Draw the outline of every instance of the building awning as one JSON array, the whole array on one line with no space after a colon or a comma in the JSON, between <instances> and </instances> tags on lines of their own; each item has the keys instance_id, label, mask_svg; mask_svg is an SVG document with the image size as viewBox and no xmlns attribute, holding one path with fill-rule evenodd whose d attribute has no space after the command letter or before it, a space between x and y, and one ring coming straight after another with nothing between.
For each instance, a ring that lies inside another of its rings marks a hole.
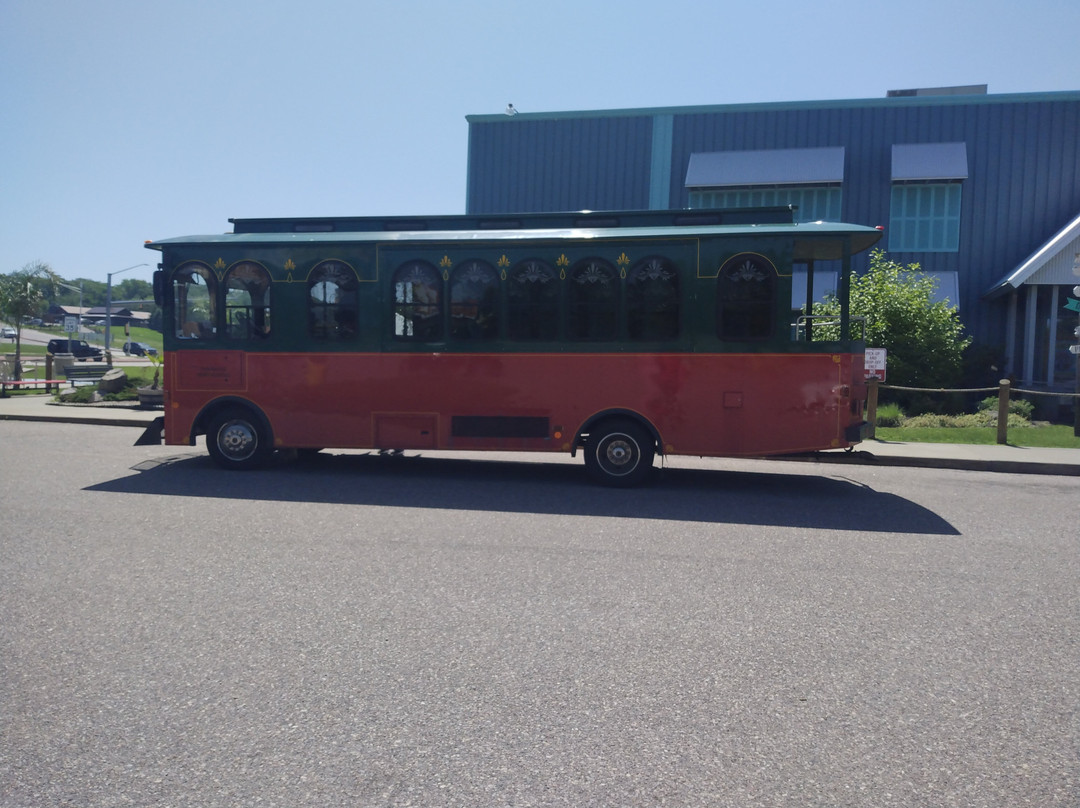
<instances>
[{"instance_id":1,"label":"building awning","mask_svg":"<svg viewBox=\"0 0 1080 808\"><path fill-rule=\"evenodd\" d=\"M897 182L906 182L944 180L960 180L968 178L968 166L965 142L953 143L905 144L893 144L892 149L892 181Z\"/></svg>"},{"instance_id":2,"label":"building awning","mask_svg":"<svg viewBox=\"0 0 1080 808\"><path fill-rule=\"evenodd\" d=\"M1078 215L1027 258L984 293L983 298L991 299L1001 294L1015 290L1025 284L1040 285L1070 284L1075 282L1074 268L1080 261L1080 215Z\"/></svg>"},{"instance_id":3,"label":"building awning","mask_svg":"<svg viewBox=\"0 0 1080 808\"><path fill-rule=\"evenodd\" d=\"M692 153L684 183L687 188L777 185L794 184L830 184L843 182L845 153L844 147L825 147L818 148Z\"/></svg>"}]
</instances>

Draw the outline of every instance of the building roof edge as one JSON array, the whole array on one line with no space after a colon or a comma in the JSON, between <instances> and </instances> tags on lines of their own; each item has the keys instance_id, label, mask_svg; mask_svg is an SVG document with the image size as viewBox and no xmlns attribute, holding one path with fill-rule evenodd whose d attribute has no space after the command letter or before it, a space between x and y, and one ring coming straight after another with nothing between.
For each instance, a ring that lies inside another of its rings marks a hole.
<instances>
[{"instance_id":1,"label":"building roof edge","mask_svg":"<svg viewBox=\"0 0 1080 808\"><path fill-rule=\"evenodd\" d=\"M976 106L1013 103L1039 103L1061 101L1080 101L1080 90L1025 93L908 96L871 98L770 102L752 102L712 105L539 112L532 113L519 111L513 115L502 113L465 115L467 123L510 123L514 122L582 118L650 117L660 115L683 115L815 109L842 109L888 107L907 107Z\"/></svg>"}]
</instances>

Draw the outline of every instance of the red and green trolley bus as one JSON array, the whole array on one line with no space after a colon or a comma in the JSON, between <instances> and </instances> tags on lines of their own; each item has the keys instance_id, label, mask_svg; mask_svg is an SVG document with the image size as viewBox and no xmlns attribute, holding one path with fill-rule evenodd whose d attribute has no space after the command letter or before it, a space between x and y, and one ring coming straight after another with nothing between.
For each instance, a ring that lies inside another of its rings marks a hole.
<instances>
[{"instance_id":1,"label":"red and green trolley bus","mask_svg":"<svg viewBox=\"0 0 1080 808\"><path fill-rule=\"evenodd\" d=\"M851 446L863 437L863 341L846 305L850 258L879 240L880 229L839 223L794 224L790 208L728 211L592 212L491 216L232 220L233 233L147 242L163 255L155 276L155 295L164 315L164 414L140 441L190 445L204 434L209 453L221 467L258 468L277 449L583 451L588 472L607 485L632 485L645 479L657 455L765 456ZM810 281L819 262L839 262L840 341L814 338L811 319L792 310L792 267L805 267Z\"/></svg>"}]
</instances>

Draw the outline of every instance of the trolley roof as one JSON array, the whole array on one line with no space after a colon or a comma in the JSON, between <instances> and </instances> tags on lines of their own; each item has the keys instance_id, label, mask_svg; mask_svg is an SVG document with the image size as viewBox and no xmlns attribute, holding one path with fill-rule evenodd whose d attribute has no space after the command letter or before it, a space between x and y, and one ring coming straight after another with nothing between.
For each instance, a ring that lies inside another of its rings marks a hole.
<instances>
[{"instance_id":1,"label":"trolley roof","mask_svg":"<svg viewBox=\"0 0 1080 808\"><path fill-rule=\"evenodd\" d=\"M496 243L520 241L564 241L666 238L672 239L727 236L789 238L794 240L794 259L798 261L843 259L846 245L848 254L859 253L873 246L883 235L881 229L844 223L814 222L805 223L738 224L608 227L546 227L484 230L425 230L300 232L268 231L186 236L147 242L146 248L161 250L174 246L199 244L272 246L365 243Z\"/></svg>"}]
</instances>

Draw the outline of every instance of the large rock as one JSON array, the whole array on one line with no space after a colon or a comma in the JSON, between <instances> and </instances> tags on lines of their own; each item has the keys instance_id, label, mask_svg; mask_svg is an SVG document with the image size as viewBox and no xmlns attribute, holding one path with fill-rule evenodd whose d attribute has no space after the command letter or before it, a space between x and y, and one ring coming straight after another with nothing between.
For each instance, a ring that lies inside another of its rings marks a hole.
<instances>
[{"instance_id":1,"label":"large rock","mask_svg":"<svg viewBox=\"0 0 1080 808\"><path fill-rule=\"evenodd\" d=\"M127 382L127 375L122 369L114 369L107 371L98 384L98 391L103 394L116 393L122 390L125 386Z\"/></svg>"}]
</instances>

